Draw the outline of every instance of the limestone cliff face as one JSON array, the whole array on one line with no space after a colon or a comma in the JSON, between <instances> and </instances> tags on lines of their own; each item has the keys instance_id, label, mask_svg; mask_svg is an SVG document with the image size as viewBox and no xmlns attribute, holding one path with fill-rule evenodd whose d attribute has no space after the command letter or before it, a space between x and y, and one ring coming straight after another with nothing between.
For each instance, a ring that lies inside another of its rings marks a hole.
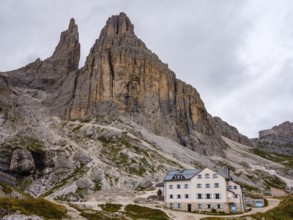
<instances>
[{"instance_id":1,"label":"limestone cliff face","mask_svg":"<svg viewBox=\"0 0 293 220\"><path fill-rule=\"evenodd\" d=\"M226 122L221 119L222 118L217 117L213 117L215 123L214 127L216 131L218 134L230 139L237 142L248 146L252 146L253 144L251 140L247 137L243 135L238 132L237 128L234 127L230 125Z\"/></svg>"},{"instance_id":2,"label":"limestone cliff face","mask_svg":"<svg viewBox=\"0 0 293 220\"><path fill-rule=\"evenodd\" d=\"M91 116L114 114L121 114L131 119L138 124L147 128L154 133L166 136L178 141L184 145L196 149L198 145L202 145L201 152L209 154L214 151L220 153L225 146L220 137L216 135L212 126L212 122L198 93L193 87L177 79L174 73L169 69L167 65L161 62L157 56L148 49L145 45L134 33L134 28L129 19L123 12L120 15L109 18L98 39L93 46L87 58L85 66L76 72L72 74L65 80L61 89L55 96L53 106L57 106L56 112L62 117L73 119L83 118ZM213 138L207 138L203 135L209 135ZM200 137L194 132L201 133Z\"/></svg>"},{"instance_id":3,"label":"limestone cliff face","mask_svg":"<svg viewBox=\"0 0 293 220\"><path fill-rule=\"evenodd\" d=\"M264 148L267 151L274 153L282 154L287 155L293 155L293 123L288 121L285 122L277 126L272 127L271 129L263 130L259 132L259 138L255 140L257 146Z\"/></svg>"},{"instance_id":4,"label":"limestone cliff face","mask_svg":"<svg viewBox=\"0 0 293 220\"><path fill-rule=\"evenodd\" d=\"M69 26L67 30L61 33L60 41L57 46L52 56L43 61L39 59L33 62L22 68L12 71L4 73L0 73L0 78L5 78L5 81L11 86L26 87L44 90L50 89L55 83L63 77L67 76L70 72L78 69L79 60L80 56L80 46L78 38L78 29L75 23L74 19L71 19Z\"/></svg>"}]
</instances>

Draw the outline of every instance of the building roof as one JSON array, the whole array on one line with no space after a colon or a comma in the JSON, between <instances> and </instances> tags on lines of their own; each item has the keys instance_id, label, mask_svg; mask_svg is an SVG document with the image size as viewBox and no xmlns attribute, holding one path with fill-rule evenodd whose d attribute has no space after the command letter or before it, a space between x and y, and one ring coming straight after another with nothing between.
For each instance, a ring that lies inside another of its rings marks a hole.
<instances>
[{"instance_id":1,"label":"building roof","mask_svg":"<svg viewBox=\"0 0 293 220\"><path fill-rule=\"evenodd\" d=\"M157 184L156 183L155 187L164 187L164 182L161 182Z\"/></svg>"},{"instance_id":2,"label":"building roof","mask_svg":"<svg viewBox=\"0 0 293 220\"><path fill-rule=\"evenodd\" d=\"M231 178L229 173L229 169L225 167L223 167L217 170L218 174L224 177L225 179L230 180Z\"/></svg>"},{"instance_id":3,"label":"building roof","mask_svg":"<svg viewBox=\"0 0 293 220\"><path fill-rule=\"evenodd\" d=\"M185 170L177 170L169 171L166 176L165 175L164 181L183 180L189 180L193 178L196 174L200 172L200 170L194 169L187 169Z\"/></svg>"}]
</instances>

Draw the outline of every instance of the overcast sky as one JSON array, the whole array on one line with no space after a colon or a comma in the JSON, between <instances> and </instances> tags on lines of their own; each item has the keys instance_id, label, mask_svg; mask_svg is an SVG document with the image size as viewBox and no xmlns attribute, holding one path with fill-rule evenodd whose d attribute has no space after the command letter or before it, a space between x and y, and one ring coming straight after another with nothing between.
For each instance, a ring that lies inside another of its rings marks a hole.
<instances>
[{"instance_id":1,"label":"overcast sky","mask_svg":"<svg viewBox=\"0 0 293 220\"><path fill-rule=\"evenodd\" d=\"M79 34L81 46L81 65L82 67L91 47L98 36L108 17L123 11L128 15L134 25L136 35L146 43L147 47L157 54L164 63L168 63L169 67L176 73L177 77L192 85L199 91L208 111L214 116L218 116L237 128L242 133L250 137L256 137L259 130L270 128L285 121L293 121L293 0L287 0L170 0L24 0L1 0L0 9L0 72L15 69L25 65L39 57L45 59L51 55L59 40L60 33L68 27L69 19L74 16L79 28Z\"/></svg>"}]
</instances>

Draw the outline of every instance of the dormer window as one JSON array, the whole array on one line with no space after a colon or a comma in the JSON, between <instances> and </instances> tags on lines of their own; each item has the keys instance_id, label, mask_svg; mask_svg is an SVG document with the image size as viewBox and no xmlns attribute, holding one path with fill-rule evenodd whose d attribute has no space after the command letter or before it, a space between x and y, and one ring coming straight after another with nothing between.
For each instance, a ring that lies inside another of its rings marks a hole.
<instances>
[{"instance_id":1,"label":"dormer window","mask_svg":"<svg viewBox=\"0 0 293 220\"><path fill-rule=\"evenodd\" d=\"M205 174L205 179L209 179L210 178L210 174Z\"/></svg>"},{"instance_id":2,"label":"dormer window","mask_svg":"<svg viewBox=\"0 0 293 220\"><path fill-rule=\"evenodd\" d=\"M179 174L180 175L176 174L178 175L174 175L173 179L185 179L184 176Z\"/></svg>"}]
</instances>

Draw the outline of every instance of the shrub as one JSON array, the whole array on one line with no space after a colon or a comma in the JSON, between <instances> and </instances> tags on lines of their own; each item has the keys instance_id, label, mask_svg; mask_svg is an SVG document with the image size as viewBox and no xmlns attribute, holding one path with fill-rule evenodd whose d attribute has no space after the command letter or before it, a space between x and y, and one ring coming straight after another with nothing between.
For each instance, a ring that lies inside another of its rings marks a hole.
<instances>
[{"instance_id":1,"label":"shrub","mask_svg":"<svg viewBox=\"0 0 293 220\"><path fill-rule=\"evenodd\" d=\"M132 204L125 206L126 215L134 219L138 219L153 220L167 220L169 219L167 215L162 211L157 209L153 209L136 205L130 205Z\"/></svg>"}]
</instances>

